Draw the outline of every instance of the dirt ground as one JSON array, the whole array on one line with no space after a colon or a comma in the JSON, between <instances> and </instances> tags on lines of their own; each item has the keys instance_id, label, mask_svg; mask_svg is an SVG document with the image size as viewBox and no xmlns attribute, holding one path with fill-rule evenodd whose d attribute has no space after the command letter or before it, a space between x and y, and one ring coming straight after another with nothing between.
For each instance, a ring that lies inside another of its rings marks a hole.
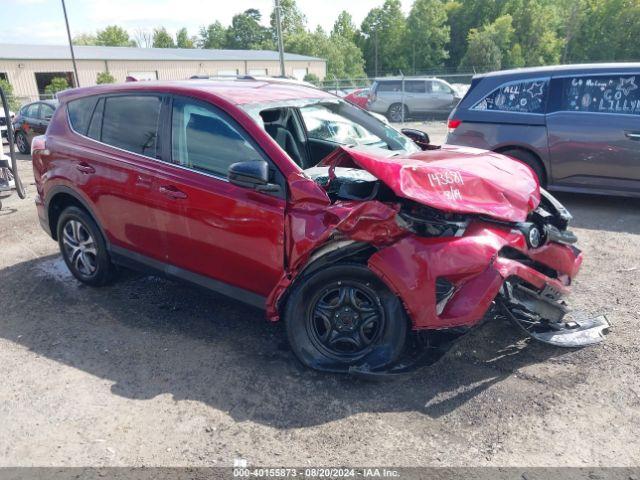
<instances>
[{"instance_id":1,"label":"dirt ground","mask_svg":"<svg viewBox=\"0 0 640 480\"><path fill-rule=\"evenodd\" d=\"M640 306L640 200L570 195L558 195L575 216L573 226L586 259L575 285L572 305L591 314L606 314L614 327L604 344L580 350L559 349L531 342L509 325L495 320L472 332L436 364L407 378L378 384L301 369L287 349L281 326L268 324L260 311L188 285L128 272L115 285L97 290L82 286L70 276L58 254L57 246L39 227L33 201L34 187L30 184L28 199L9 198L0 214L0 466L143 466L230 466L236 458L246 459L249 465L277 466L425 466L638 466L640 455L640 356L638 327ZM444 134L443 124L417 122L438 142ZM32 180L30 160L22 158L19 168L28 185Z\"/></svg>"}]
</instances>

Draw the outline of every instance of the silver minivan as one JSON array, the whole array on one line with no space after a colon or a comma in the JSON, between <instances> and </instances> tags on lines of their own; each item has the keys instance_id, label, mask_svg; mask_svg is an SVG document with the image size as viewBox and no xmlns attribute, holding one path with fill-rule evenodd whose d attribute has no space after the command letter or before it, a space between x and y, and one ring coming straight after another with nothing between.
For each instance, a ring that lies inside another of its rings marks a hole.
<instances>
[{"instance_id":1,"label":"silver minivan","mask_svg":"<svg viewBox=\"0 0 640 480\"><path fill-rule=\"evenodd\" d=\"M391 122L400 122L414 114L437 113L448 114L458 103L462 97L454 87L444 80L431 77L386 77L376 79L372 85L366 108L370 111L386 115Z\"/></svg>"}]
</instances>

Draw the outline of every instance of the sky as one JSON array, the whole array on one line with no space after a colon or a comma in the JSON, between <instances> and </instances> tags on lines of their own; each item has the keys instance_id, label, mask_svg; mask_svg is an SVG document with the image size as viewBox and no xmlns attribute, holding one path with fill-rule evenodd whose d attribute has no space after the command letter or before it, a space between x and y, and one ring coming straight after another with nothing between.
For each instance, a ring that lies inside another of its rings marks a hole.
<instances>
[{"instance_id":1,"label":"sky","mask_svg":"<svg viewBox=\"0 0 640 480\"><path fill-rule=\"evenodd\" d=\"M257 8L263 15L263 23L267 25L274 0L69 0L65 0L72 36L82 33L92 33L111 24L117 24L127 29L132 36L138 29L149 30L156 26L164 26L172 33L185 26L191 35L195 35L201 26L218 20L225 26L229 24L233 15L249 8ZM67 42L63 13L60 0L0 0L0 16L2 23L0 30L0 43L63 44ZM307 18L309 28L314 30L318 24L329 31L340 11L346 8L352 15L358 27L370 9L382 4L384 0L297 0L298 6ZM406 14L411 6L412 0L401 0Z\"/></svg>"}]
</instances>

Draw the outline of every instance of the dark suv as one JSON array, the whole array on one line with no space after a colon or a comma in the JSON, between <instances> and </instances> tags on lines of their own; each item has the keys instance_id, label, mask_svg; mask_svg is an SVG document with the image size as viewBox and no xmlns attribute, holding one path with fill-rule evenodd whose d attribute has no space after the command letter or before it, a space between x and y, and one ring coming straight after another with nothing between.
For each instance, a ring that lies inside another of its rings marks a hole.
<instances>
[{"instance_id":1,"label":"dark suv","mask_svg":"<svg viewBox=\"0 0 640 480\"><path fill-rule=\"evenodd\" d=\"M536 172L541 184L552 190L634 196L640 196L640 63L572 65L522 69L498 72L475 76L467 94L450 116L447 143L474 147L496 151L522 160Z\"/></svg>"},{"instance_id":2,"label":"dark suv","mask_svg":"<svg viewBox=\"0 0 640 480\"><path fill-rule=\"evenodd\" d=\"M546 331L546 341L557 342L562 333L598 341L597 328L566 330L560 322L566 310L561 301L583 259L567 226L570 216L554 198L540 189L527 166L495 153L429 145L421 132L407 131L412 139L363 110L318 89L293 84L246 79L223 81L145 82L70 90L59 94L60 103L45 136L34 138L32 155L37 193L36 204L42 227L58 242L65 262L76 278L90 285L103 285L113 277L116 265L143 267L186 280L265 309L271 321L284 317L292 350L307 366L332 371L388 369L397 362L418 331L462 332L481 321L496 301L536 335Z\"/></svg>"}]
</instances>

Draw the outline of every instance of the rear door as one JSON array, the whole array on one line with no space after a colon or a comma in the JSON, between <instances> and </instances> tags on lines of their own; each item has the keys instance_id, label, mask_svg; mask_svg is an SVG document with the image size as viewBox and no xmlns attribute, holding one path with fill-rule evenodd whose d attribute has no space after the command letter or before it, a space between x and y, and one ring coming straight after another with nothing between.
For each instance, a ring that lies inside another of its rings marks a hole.
<instances>
[{"instance_id":1,"label":"rear door","mask_svg":"<svg viewBox=\"0 0 640 480\"><path fill-rule=\"evenodd\" d=\"M600 190L640 190L640 71L616 74L588 74L552 79L552 106L547 118L550 160L554 185L559 186Z\"/></svg>"},{"instance_id":2,"label":"rear door","mask_svg":"<svg viewBox=\"0 0 640 480\"><path fill-rule=\"evenodd\" d=\"M405 90L404 95L404 102L411 112L424 112L429 110L430 106L430 96L427 92L426 84L424 80L404 80L404 86Z\"/></svg>"},{"instance_id":3,"label":"rear door","mask_svg":"<svg viewBox=\"0 0 640 480\"><path fill-rule=\"evenodd\" d=\"M36 102L24 108L23 112L23 116L21 128L26 133L29 144L31 144L32 138L40 134L41 127L40 110L40 103Z\"/></svg>"},{"instance_id":4,"label":"rear door","mask_svg":"<svg viewBox=\"0 0 640 480\"><path fill-rule=\"evenodd\" d=\"M249 134L226 113L210 104L177 95L173 100L171 111L163 121L170 139L169 154L157 173L156 191L163 197L162 211L158 217L159 227L165 233L168 246L168 262L177 268L176 274L202 284L204 279L212 279L218 283L209 287L220 290L220 284L230 285L265 297L279 280L284 268L284 216L286 203L283 194L264 193L230 184L227 179L227 172L230 165L237 162L269 160ZM271 165L271 172L274 182L284 185L281 174Z\"/></svg>"},{"instance_id":5,"label":"rear door","mask_svg":"<svg viewBox=\"0 0 640 480\"><path fill-rule=\"evenodd\" d=\"M85 142L69 141L58 138L57 152L63 152L72 168L73 183L79 187L91 201L112 246L117 253L128 255L134 253L162 261L166 260L167 254L164 234L158 227L157 217L163 201L154 188L155 171L159 154L159 131L158 126L163 99L163 94L150 94L137 93L85 98L69 102L68 109L71 126L79 134L87 138Z\"/></svg>"}]
</instances>

